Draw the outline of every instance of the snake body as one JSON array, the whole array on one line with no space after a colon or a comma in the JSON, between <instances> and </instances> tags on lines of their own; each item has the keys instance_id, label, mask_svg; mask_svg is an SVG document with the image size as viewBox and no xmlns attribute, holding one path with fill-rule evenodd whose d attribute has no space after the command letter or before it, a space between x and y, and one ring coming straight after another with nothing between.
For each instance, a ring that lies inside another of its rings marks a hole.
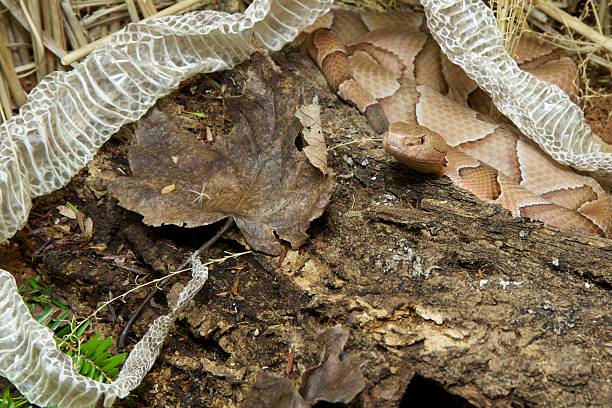
<instances>
[{"instance_id":1,"label":"snake body","mask_svg":"<svg viewBox=\"0 0 612 408\"><path fill-rule=\"evenodd\" d=\"M388 13L357 13L335 10L320 18L309 30L311 34L306 41L306 50L324 73L329 83L342 99L358 108L366 117L374 130L380 134L385 133L385 146L390 153L404 163L418 170L449 176L458 186L469 190L481 199L503 205L515 216L529 217L560 228L579 230L589 234L612 237L612 223L610 195L596 180L557 163L508 121L496 121L487 115L492 106L490 100L467 75L444 56L424 25L424 16L414 12ZM524 68L540 78L556 85L572 96L576 67L572 60L563 56L555 49L529 38L519 43L517 55ZM434 132L443 138L434 144L419 139L435 140ZM445 158L443 167L436 166L442 150ZM428 168L427 151L433 158Z\"/></svg>"}]
</instances>

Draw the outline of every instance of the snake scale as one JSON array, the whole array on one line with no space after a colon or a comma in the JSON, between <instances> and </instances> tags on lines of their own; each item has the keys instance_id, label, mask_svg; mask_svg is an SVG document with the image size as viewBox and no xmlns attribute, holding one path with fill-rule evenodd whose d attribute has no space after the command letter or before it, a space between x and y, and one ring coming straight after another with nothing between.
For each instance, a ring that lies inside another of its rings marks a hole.
<instances>
[{"instance_id":1,"label":"snake scale","mask_svg":"<svg viewBox=\"0 0 612 408\"><path fill-rule=\"evenodd\" d=\"M490 99L460 68L449 61L429 34L422 14L413 12L374 13L334 10L321 17L307 30L310 34L305 43L308 53L324 73L330 85L339 96L363 113L374 130L384 136L385 149L401 162L418 171L448 176L454 183L486 201L501 204L515 216L535 219L559 228L576 230L593 235L612 237L611 196L596 180L557 163L507 120L494 120L487 114L493 110ZM515 57L523 69L573 95L577 68L572 60L553 47L528 37L519 42Z\"/></svg>"}]
</instances>

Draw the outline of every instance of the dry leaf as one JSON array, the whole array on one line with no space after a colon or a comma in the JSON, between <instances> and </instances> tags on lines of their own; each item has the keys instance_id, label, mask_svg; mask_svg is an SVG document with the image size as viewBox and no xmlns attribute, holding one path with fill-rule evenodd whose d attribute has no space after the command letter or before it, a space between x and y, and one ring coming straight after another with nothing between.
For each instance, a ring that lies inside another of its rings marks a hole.
<instances>
[{"instance_id":1,"label":"dry leaf","mask_svg":"<svg viewBox=\"0 0 612 408\"><path fill-rule=\"evenodd\" d=\"M76 213L75 212L72 208L62 205L58 205L57 208L59 212L59 214L66 217L70 219L76 219L77 217Z\"/></svg>"},{"instance_id":2,"label":"dry leaf","mask_svg":"<svg viewBox=\"0 0 612 408\"><path fill-rule=\"evenodd\" d=\"M317 336L317 341L322 349L320 362L316 367L306 370L301 378L301 386L298 393L289 380L263 372L246 396L245 402L240 406L244 408L299 408L312 406L319 401L348 404L365 386L365 380L361 371L362 361L354 356L348 356L342 351L348 338L348 332L339 325L319 332Z\"/></svg>"},{"instance_id":3,"label":"dry leaf","mask_svg":"<svg viewBox=\"0 0 612 408\"><path fill-rule=\"evenodd\" d=\"M59 225L54 225L53 228L65 234L69 234L71 230L70 226L69 225L61 224L57 224Z\"/></svg>"},{"instance_id":4,"label":"dry leaf","mask_svg":"<svg viewBox=\"0 0 612 408\"><path fill-rule=\"evenodd\" d=\"M164 195L169 194L175 190L176 186L175 184L169 184L171 185L164 186L160 191L161 194Z\"/></svg>"},{"instance_id":5,"label":"dry leaf","mask_svg":"<svg viewBox=\"0 0 612 408\"><path fill-rule=\"evenodd\" d=\"M327 150L321 124L320 113L320 106L317 99L310 104L298 106L296 116L300 121L303 127L302 133L304 141L304 145L303 150L309 160L313 165L321 170L324 174L328 174L329 171L327 163Z\"/></svg>"},{"instance_id":6,"label":"dry leaf","mask_svg":"<svg viewBox=\"0 0 612 408\"><path fill-rule=\"evenodd\" d=\"M361 371L362 361L354 356L348 356L342 351L348 338L348 332L339 325L325 330L318 334L317 341L323 348L319 365L306 371L302 376L302 384L300 388L300 393L309 404L314 404L318 401L325 401L335 403L349 403L365 386L365 380Z\"/></svg>"},{"instance_id":7,"label":"dry leaf","mask_svg":"<svg viewBox=\"0 0 612 408\"><path fill-rule=\"evenodd\" d=\"M81 232L85 232L85 227L84 223L85 217L83 213L81 212L79 212L76 214L77 218L77 223Z\"/></svg>"},{"instance_id":8,"label":"dry leaf","mask_svg":"<svg viewBox=\"0 0 612 408\"><path fill-rule=\"evenodd\" d=\"M306 232L310 221L320 216L328 202L334 185L333 174L324 174L310 163L304 152L297 148L295 142L301 130L300 122L295 116L301 95L299 88L293 79L274 65L267 55L254 53L241 96L225 96L225 102L234 126L229 134L217 136L213 142L198 140L192 133L176 125L175 117L154 109L140 122L136 131L136 144L129 148L129 161L133 176L116 179L109 184L109 192L118 199L122 206L143 215L145 224L154 225L171 224L190 227L211 224L228 216L232 216L248 243L256 250L277 256L282 251L278 238L290 242L293 248L298 247L308 238ZM175 183L175 191L169 195L160 194L162 187Z\"/></svg>"},{"instance_id":9,"label":"dry leaf","mask_svg":"<svg viewBox=\"0 0 612 408\"><path fill-rule=\"evenodd\" d=\"M86 235L91 236L93 235L93 230L94 224L92 218L88 217L87 217L84 222L84 231L83 231Z\"/></svg>"},{"instance_id":10,"label":"dry leaf","mask_svg":"<svg viewBox=\"0 0 612 408\"><path fill-rule=\"evenodd\" d=\"M253 384L246 397L245 401L241 404L241 408L307 408L308 406L289 380L287 379L275 376L266 372L262 372L256 383Z\"/></svg>"}]
</instances>

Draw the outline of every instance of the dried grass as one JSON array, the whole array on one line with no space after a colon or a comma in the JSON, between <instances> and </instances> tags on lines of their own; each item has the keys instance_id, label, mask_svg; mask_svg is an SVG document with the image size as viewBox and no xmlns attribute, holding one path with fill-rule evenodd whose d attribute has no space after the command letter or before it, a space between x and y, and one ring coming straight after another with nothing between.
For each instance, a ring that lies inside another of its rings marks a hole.
<instances>
[{"instance_id":1,"label":"dried grass","mask_svg":"<svg viewBox=\"0 0 612 408\"><path fill-rule=\"evenodd\" d=\"M491 7L495 12L498 26L504 35L504 45L511 55L514 55L518 43L521 37L526 30L527 26L527 19L532 7L532 0L525 1L521 0L490 0Z\"/></svg>"},{"instance_id":2,"label":"dried grass","mask_svg":"<svg viewBox=\"0 0 612 408\"><path fill-rule=\"evenodd\" d=\"M602 97L612 97L612 49L610 11L610 4L608 0L587 0L583 2L568 0L561 2L552 2L544 0L489 0L496 13L499 28L504 32L507 49L512 53L520 37L526 33L531 33L543 40L555 44L576 57L582 88L579 92L579 100L583 105ZM562 3L566 10L565 12L553 3ZM607 75L600 75L603 70L607 71ZM595 84L592 78L597 78Z\"/></svg>"},{"instance_id":3,"label":"dried grass","mask_svg":"<svg viewBox=\"0 0 612 408\"><path fill-rule=\"evenodd\" d=\"M27 92L51 71L70 69L70 64L82 58L102 42L104 38L131 22L160 15L179 14L210 4L213 0L7 0L0 0L0 119L3 121L12 116L17 109L25 103Z\"/></svg>"}]
</instances>

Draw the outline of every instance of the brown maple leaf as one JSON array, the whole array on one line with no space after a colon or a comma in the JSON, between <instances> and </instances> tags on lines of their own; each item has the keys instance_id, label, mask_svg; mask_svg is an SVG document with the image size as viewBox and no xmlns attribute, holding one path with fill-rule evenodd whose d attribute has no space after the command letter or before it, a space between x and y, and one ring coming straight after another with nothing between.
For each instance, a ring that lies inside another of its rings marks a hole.
<instances>
[{"instance_id":1,"label":"brown maple leaf","mask_svg":"<svg viewBox=\"0 0 612 408\"><path fill-rule=\"evenodd\" d=\"M301 125L295 114L301 98L300 90L293 79L278 68L266 55L254 53L241 96L225 96L225 103L234 126L228 134L219 136L212 142L199 140L190 132L177 126L172 117L155 108L139 122L136 132L136 144L129 147L128 155L132 176L119 178L108 184L110 194L118 199L121 206L144 215L145 224L157 226L165 224L193 227L210 224L229 216L233 217L246 240L256 250L277 256L282 248L278 239L288 241L292 247L299 247L309 237L306 233L310 221L320 216L328 202L334 186L333 174L325 174L311 163L304 153L296 147L296 138L300 137Z\"/></svg>"}]
</instances>

